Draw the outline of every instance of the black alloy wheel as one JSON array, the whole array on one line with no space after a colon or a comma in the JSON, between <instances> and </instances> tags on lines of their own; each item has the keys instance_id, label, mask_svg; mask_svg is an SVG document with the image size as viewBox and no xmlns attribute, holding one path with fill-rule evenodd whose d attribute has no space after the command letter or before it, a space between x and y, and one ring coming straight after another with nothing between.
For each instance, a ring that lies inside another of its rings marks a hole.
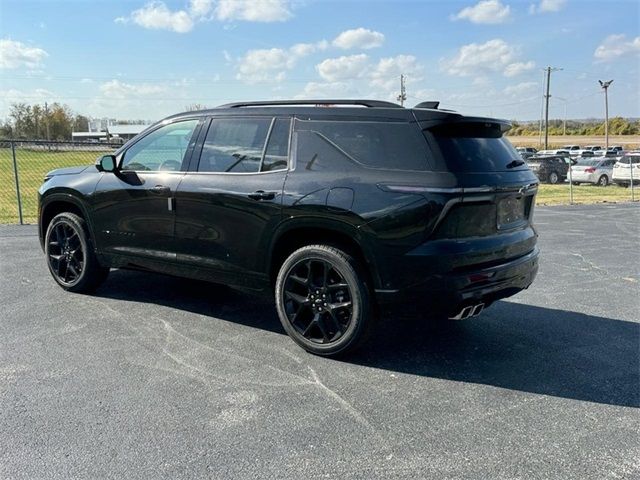
<instances>
[{"instance_id":1,"label":"black alloy wheel","mask_svg":"<svg viewBox=\"0 0 640 480\"><path fill-rule=\"evenodd\" d=\"M284 328L294 341L307 350L320 355L330 356L352 350L362 343L372 322L372 310L369 299L369 291L362 268L354 258L340 249L324 245L313 245L296 250L282 265L276 283L276 299L279 316Z\"/></svg>"},{"instance_id":2,"label":"black alloy wheel","mask_svg":"<svg viewBox=\"0 0 640 480\"><path fill-rule=\"evenodd\" d=\"M78 215L68 212L63 212L53 218L47 228L44 244L48 267L55 281L63 288L69 291L87 293L94 291L108 276L109 268L101 266L92 247L85 221Z\"/></svg>"},{"instance_id":3,"label":"black alloy wheel","mask_svg":"<svg viewBox=\"0 0 640 480\"><path fill-rule=\"evenodd\" d=\"M74 285L80 278L86 262L86 253L80 240L79 234L74 225L69 222L63 220L58 222L53 226L52 231L47 240L47 253L50 270L58 282L65 285L70 286Z\"/></svg>"},{"instance_id":4,"label":"black alloy wheel","mask_svg":"<svg viewBox=\"0 0 640 480\"><path fill-rule=\"evenodd\" d=\"M286 278L284 290L285 308L289 322L303 337L312 342L323 344L333 342L342 336L349 326L353 315L353 309L351 289L335 266L325 260L316 258L301 261L294 265Z\"/></svg>"}]
</instances>

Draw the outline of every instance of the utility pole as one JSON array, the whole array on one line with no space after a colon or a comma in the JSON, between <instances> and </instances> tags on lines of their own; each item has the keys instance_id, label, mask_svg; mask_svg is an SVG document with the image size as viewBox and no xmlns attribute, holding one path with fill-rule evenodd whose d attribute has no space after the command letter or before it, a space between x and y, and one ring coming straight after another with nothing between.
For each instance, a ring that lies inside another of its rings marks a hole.
<instances>
[{"instance_id":1,"label":"utility pole","mask_svg":"<svg viewBox=\"0 0 640 480\"><path fill-rule=\"evenodd\" d=\"M401 106L404 106L404 102L407 100L405 85L405 76L401 73L400 80L400 95L398 95L397 99L400 103Z\"/></svg>"},{"instance_id":2,"label":"utility pole","mask_svg":"<svg viewBox=\"0 0 640 480\"><path fill-rule=\"evenodd\" d=\"M599 80L599 83L605 94L605 150L608 149L609 144L608 131L608 89L611 84L614 80L604 81Z\"/></svg>"},{"instance_id":3,"label":"utility pole","mask_svg":"<svg viewBox=\"0 0 640 480\"><path fill-rule=\"evenodd\" d=\"M545 106L545 136L544 149L547 150L548 148L548 129L549 125L548 124L549 110L550 88L550 80L552 71L556 71L563 70L560 68L554 68L550 66L546 68L546 83Z\"/></svg>"}]
</instances>

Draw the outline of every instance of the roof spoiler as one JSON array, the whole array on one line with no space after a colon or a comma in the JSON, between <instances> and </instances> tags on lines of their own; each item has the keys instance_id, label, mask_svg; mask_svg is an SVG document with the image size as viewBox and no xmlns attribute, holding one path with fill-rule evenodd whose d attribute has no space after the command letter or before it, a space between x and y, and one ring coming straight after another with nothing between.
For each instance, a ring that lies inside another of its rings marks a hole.
<instances>
[{"instance_id":1,"label":"roof spoiler","mask_svg":"<svg viewBox=\"0 0 640 480\"><path fill-rule=\"evenodd\" d=\"M364 106L370 108L404 108L401 106L391 102L375 100L365 100L359 99L355 100L335 99L325 99L323 100L285 100L263 101L246 102L230 103L218 106L218 108L232 108L268 106L284 106L307 105L325 106L329 107L335 105L353 105Z\"/></svg>"},{"instance_id":2,"label":"roof spoiler","mask_svg":"<svg viewBox=\"0 0 640 480\"><path fill-rule=\"evenodd\" d=\"M429 109L438 109L440 102L438 101L427 101L416 104L414 108Z\"/></svg>"}]
</instances>

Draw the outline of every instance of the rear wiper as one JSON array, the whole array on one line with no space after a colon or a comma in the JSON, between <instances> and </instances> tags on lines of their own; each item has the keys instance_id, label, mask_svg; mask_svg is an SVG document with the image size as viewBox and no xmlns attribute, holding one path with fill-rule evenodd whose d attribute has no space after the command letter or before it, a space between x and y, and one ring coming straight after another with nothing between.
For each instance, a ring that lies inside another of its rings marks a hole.
<instances>
[{"instance_id":1,"label":"rear wiper","mask_svg":"<svg viewBox=\"0 0 640 480\"><path fill-rule=\"evenodd\" d=\"M524 160L520 160L516 159L506 165L506 168L514 168L525 164L525 162Z\"/></svg>"}]
</instances>

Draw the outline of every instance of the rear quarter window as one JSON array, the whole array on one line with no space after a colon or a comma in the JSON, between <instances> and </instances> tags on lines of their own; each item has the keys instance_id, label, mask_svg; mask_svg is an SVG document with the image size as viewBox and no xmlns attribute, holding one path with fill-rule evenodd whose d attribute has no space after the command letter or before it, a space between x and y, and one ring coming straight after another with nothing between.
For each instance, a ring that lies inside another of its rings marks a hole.
<instances>
[{"instance_id":1,"label":"rear quarter window","mask_svg":"<svg viewBox=\"0 0 640 480\"><path fill-rule=\"evenodd\" d=\"M344 153L352 160L366 167L380 169L422 171L430 169L428 150L426 143L417 125L412 123L401 122L333 121L298 121L295 128L299 131L310 131L315 133L332 144Z\"/></svg>"}]
</instances>

